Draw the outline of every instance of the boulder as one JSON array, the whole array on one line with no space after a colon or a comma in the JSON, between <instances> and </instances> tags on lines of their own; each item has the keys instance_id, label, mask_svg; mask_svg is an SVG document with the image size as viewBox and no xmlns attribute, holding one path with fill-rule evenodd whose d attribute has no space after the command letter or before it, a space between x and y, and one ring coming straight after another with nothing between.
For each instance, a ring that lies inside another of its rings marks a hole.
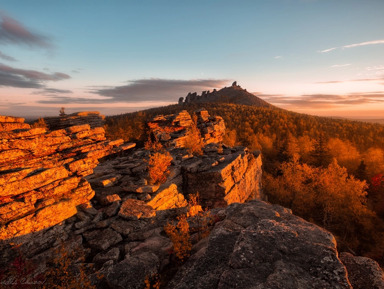
<instances>
[{"instance_id":1,"label":"boulder","mask_svg":"<svg viewBox=\"0 0 384 289\"><path fill-rule=\"evenodd\" d=\"M232 204L225 211L226 216L224 220L216 224L209 237L196 245L192 255L186 263L182 266L166 288L170 289L177 288L213 288L227 289L238 288L279 288L283 289L294 288L352 288L347 277L347 270L338 257L335 238L328 232L319 227L291 214L289 210L279 206L271 205L261 201L252 201L245 204Z\"/></svg>"},{"instance_id":2,"label":"boulder","mask_svg":"<svg viewBox=\"0 0 384 289\"><path fill-rule=\"evenodd\" d=\"M384 288L384 274L378 263L371 259L366 257L358 256L354 256L349 253L344 252L340 254L340 259L346 267L348 272L348 278L351 284L354 289L375 289Z\"/></svg>"}]
</instances>

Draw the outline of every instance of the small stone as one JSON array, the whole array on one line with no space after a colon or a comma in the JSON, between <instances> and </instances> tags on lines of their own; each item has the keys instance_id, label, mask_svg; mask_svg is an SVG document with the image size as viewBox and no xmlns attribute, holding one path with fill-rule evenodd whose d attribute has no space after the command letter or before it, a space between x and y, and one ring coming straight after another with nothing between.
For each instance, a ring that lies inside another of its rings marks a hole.
<instances>
[{"instance_id":1,"label":"small stone","mask_svg":"<svg viewBox=\"0 0 384 289\"><path fill-rule=\"evenodd\" d=\"M103 209L104 214L108 217L112 217L112 216L116 215L120 207L120 203L121 202L118 201L114 202L109 206Z\"/></svg>"},{"instance_id":2,"label":"small stone","mask_svg":"<svg viewBox=\"0 0 384 289\"><path fill-rule=\"evenodd\" d=\"M123 219L118 219L113 222L112 221L111 228L112 228L116 231L124 236L128 236L133 230L133 228L128 221L122 220Z\"/></svg>"},{"instance_id":3,"label":"small stone","mask_svg":"<svg viewBox=\"0 0 384 289\"><path fill-rule=\"evenodd\" d=\"M91 247L95 249L101 250L105 250L123 240L120 234L113 230L109 228L108 229L91 231L92 232L87 232L83 234L84 237L90 246Z\"/></svg>"},{"instance_id":4,"label":"small stone","mask_svg":"<svg viewBox=\"0 0 384 289\"><path fill-rule=\"evenodd\" d=\"M114 261L112 262L114 263L118 261L120 253L120 251L119 249L115 247L104 253L104 252L99 253L93 258L93 262L96 263L102 264L110 260Z\"/></svg>"}]
</instances>

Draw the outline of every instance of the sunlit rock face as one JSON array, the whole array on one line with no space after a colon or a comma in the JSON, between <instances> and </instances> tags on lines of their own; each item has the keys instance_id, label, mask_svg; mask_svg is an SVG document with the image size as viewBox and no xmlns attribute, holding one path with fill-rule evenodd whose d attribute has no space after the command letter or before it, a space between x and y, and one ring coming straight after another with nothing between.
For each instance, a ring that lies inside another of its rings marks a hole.
<instances>
[{"instance_id":1,"label":"sunlit rock face","mask_svg":"<svg viewBox=\"0 0 384 289\"><path fill-rule=\"evenodd\" d=\"M111 142L105 140L104 129L98 125L92 128L87 124L65 127L59 130L50 131L44 128L31 128L28 124L24 123L24 119L0 116L0 240L7 239L37 231L55 225L77 213L76 206L88 201L94 196L94 192L84 177L92 173L98 163L98 159L119 150L118 146L122 144L122 140ZM81 119L82 114L78 114L76 119Z\"/></svg>"},{"instance_id":2,"label":"sunlit rock face","mask_svg":"<svg viewBox=\"0 0 384 289\"><path fill-rule=\"evenodd\" d=\"M260 152L250 152L247 148L243 147L230 148L226 147L221 153L216 155L219 157L214 158L214 154L209 158L203 158L187 161L183 164L184 172L184 187L187 193L199 193L203 205L210 207L223 207L236 202L242 203L250 199L259 199L261 196L261 188L262 164Z\"/></svg>"},{"instance_id":3,"label":"sunlit rock face","mask_svg":"<svg viewBox=\"0 0 384 289\"><path fill-rule=\"evenodd\" d=\"M189 128L193 123L191 115L185 110L184 110L176 114L168 115L164 116L160 115L156 117L148 123L148 126L153 135L162 143L177 148L183 148L185 143L186 134ZM201 137L204 144L217 143L222 142L225 131L225 124L223 119L219 116L210 116L207 110L201 109L195 112L197 119L197 127L200 131Z\"/></svg>"}]
</instances>

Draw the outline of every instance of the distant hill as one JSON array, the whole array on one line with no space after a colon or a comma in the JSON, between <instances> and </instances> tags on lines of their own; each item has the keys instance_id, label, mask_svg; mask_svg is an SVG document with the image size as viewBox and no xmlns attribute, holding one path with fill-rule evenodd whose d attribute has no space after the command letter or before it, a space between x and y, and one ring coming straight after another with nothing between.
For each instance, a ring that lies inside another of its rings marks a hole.
<instances>
[{"instance_id":1,"label":"distant hill","mask_svg":"<svg viewBox=\"0 0 384 289\"><path fill-rule=\"evenodd\" d=\"M214 102L215 103L227 103L244 105L260 107L278 109L278 108L261 99L255 95L240 87L236 81L229 87L225 87L219 90L207 91L203 91L201 95L198 95L196 92L192 93L188 93L185 99L181 97L179 100L179 104L202 103Z\"/></svg>"}]
</instances>

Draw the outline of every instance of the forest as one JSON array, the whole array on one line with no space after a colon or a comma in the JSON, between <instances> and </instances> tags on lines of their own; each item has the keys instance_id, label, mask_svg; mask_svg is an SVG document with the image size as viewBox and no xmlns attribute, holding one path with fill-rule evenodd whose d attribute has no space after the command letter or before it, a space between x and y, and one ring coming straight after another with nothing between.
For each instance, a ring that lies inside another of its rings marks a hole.
<instances>
[{"instance_id":1,"label":"forest","mask_svg":"<svg viewBox=\"0 0 384 289\"><path fill-rule=\"evenodd\" d=\"M253 150L261 150L263 157L263 190L268 201L280 204L291 209L293 213L321 226L334 234L337 240L339 250L367 256L375 259L384 266L384 125L349 120L320 117L296 113L274 107L270 108L223 103L213 103L173 105L120 115L107 118L106 127L107 136L111 139L122 138L126 141L134 141L143 146L147 138L146 122L156 115L175 113L183 109L191 113L205 105L210 114L223 117L227 128L224 143L231 146L244 145Z\"/></svg>"}]
</instances>

